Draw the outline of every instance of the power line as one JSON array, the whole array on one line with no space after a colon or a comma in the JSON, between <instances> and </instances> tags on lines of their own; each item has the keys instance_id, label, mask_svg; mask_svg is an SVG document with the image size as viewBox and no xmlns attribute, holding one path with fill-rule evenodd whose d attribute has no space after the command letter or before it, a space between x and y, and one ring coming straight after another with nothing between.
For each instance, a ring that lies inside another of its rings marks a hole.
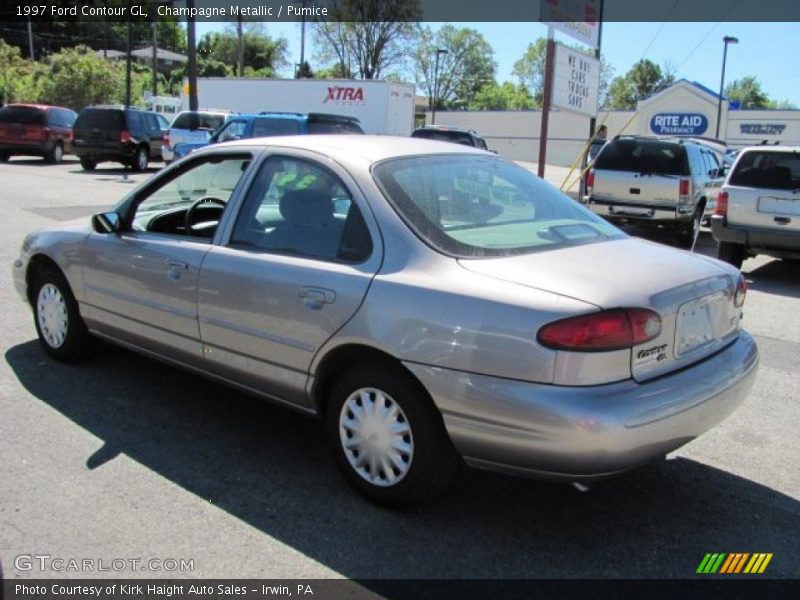
<instances>
[{"instance_id":1,"label":"power line","mask_svg":"<svg viewBox=\"0 0 800 600\"><path fill-rule=\"evenodd\" d=\"M680 1L681 0L675 0L670 10L653 37L650 42L641 55L640 60L644 59L650 49L658 37L674 11Z\"/></svg>"},{"instance_id":2,"label":"power line","mask_svg":"<svg viewBox=\"0 0 800 600\"><path fill-rule=\"evenodd\" d=\"M700 41L681 62L677 67L675 67L676 73L684 63L685 64L688 60L705 41L709 36L721 23L725 21L730 13L737 7L741 0L735 0L735 1L726 12L723 16L720 22L717 22L706 34Z\"/></svg>"}]
</instances>

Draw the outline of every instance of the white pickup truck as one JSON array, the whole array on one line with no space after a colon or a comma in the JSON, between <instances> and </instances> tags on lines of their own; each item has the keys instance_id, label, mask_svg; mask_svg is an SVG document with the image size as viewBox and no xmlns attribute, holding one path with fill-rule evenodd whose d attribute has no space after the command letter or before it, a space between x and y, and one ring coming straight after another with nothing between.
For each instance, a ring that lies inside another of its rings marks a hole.
<instances>
[{"instance_id":1,"label":"white pickup truck","mask_svg":"<svg viewBox=\"0 0 800 600\"><path fill-rule=\"evenodd\" d=\"M718 243L718 257L739 268L746 257L764 254L780 258L800 259L800 147L757 146L744 149L740 152L727 177L718 195L715 212L711 219L712 234Z\"/></svg>"}]
</instances>

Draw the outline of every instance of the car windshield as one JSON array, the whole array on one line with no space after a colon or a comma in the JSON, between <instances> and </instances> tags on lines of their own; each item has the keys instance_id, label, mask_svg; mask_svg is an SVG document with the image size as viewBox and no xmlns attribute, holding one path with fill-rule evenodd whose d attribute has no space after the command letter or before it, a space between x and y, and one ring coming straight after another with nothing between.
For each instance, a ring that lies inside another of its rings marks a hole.
<instances>
[{"instance_id":1,"label":"car windshield","mask_svg":"<svg viewBox=\"0 0 800 600\"><path fill-rule=\"evenodd\" d=\"M527 170L500 158L468 155L438 155L395 159L376 165L373 169L375 180L397 212L414 232L424 241L441 252L458 257L494 257L528 253L556 248L623 238L625 234L578 204Z\"/></svg>"},{"instance_id":2,"label":"car windshield","mask_svg":"<svg viewBox=\"0 0 800 600\"><path fill-rule=\"evenodd\" d=\"M45 125L45 113L40 109L31 107L13 106L6 106L0 110L0 123L14 123L28 125Z\"/></svg>"},{"instance_id":3,"label":"car windshield","mask_svg":"<svg viewBox=\"0 0 800 600\"><path fill-rule=\"evenodd\" d=\"M800 152L795 151L777 152L752 151L744 153L730 177L729 184L737 186L760 187L785 190L795 190L800 188Z\"/></svg>"},{"instance_id":4,"label":"car windshield","mask_svg":"<svg viewBox=\"0 0 800 600\"><path fill-rule=\"evenodd\" d=\"M271 118L257 118L253 124L252 137L262 137L284 135L290 135L299 133L299 124L297 120L293 119Z\"/></svg>"},{"instance_id":5,"label":"car windshield","mask_svg":"<svg viewBox=\"0 0 800 600\"><path fill-rule=\"evenodd\" d=\"M595 168L599 170L605 170L685 176L689 174L685 148L676 142L662 142L655 140L625 139L617 139L606 144L597 156L595 164Z\"/></svg>"},{"instance_id":6,"label":"car windshield","mask_svg":"<svg viewBox=\"0 0 800 600\"><path fill-rule=\"evenodd\" d=\"M361 127L355 122L347 120L340 120L320 118L313 117L309 117L308 124L309 134L324 134L328 133L339 134L363 134Z\"/></svg>"}]
</instances>

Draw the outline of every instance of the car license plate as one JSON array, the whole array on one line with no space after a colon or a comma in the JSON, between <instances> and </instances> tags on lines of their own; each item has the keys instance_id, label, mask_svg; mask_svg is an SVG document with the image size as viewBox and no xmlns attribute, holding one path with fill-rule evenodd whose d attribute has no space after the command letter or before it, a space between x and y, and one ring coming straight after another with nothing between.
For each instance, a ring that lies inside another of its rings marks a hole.
<instances>
[{"instance_id":1,"label":"car license plate","mask_svg":"<svg viewBox=\"0 0 800 600\"><path fill-rule=\"evenodd\" d=\"M721 338L733 328L733 324L727 317L727 304L730 300L725 292L717 292L684 304L679 308L676 331L677 331L675 348L677 357L681 357Z\"/></svg>"},{"instance_id":2,"label":"car license plate","mask_svg":"<svg viewBox=\"0 0 800 600\"><path fill-rule=\"evenodd\" d=\"M800 202L793 199L769 196L759 197L757 209L759 212L780 215L787 215L800 216Z\"/></svg>"}]
</instances>

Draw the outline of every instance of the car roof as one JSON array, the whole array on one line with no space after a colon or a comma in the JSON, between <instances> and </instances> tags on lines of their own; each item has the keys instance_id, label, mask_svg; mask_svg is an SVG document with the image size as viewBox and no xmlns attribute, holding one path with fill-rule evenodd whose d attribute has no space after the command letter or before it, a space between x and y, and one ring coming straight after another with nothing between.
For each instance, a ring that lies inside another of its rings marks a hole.
<instances>
[{"instance_id":1,"label":"car roof","mask_svg":"<svg viewBox=\"0 0 800 600\"><path fill-rule=\"evenodd\" d=\"M42 104L30 103L9 103L1 108L9 108L13 107L22 108L32 108L42 110L47 110L55 108L66 108L59 106ZM66 110L71 110L70 108Z\"/></svg>"},{"instance_id":2,"label":"car roof","mask_svg":"<svg viewBox=\"0 0 800 600\"><path fill-rule=\"evenodd\" d=\"M755 151L778 152L800 152L800 146L792 145L794 146L787 145L785 146L772 144L766 145L757 145L740 148L738 152Z\"/></svg>"},{"instance_id":3,"label":"car roof","mask_svg":"<svg viewBox=\"0 0 800 600\"><path fill-rule=\"evenodd\" d=\"M425 125L414 130L417 131L425 130L429 131L451 132L467 133L477 135L477 133L475 130L471 129L441 125Z\"/></svg>"},{"instance_id":4,"label":"car roof","mask_svg":"<svg viewBox=\"0 0 800 600\"><path fill-rule=\"evenodd\" d=\"M234 146L252 148L283 147L320 152L334 157L343 156L358 156L370 162L377 162L389 158L406 157L430 154L471 154L495 157L493 153L466 146L460 146L447 142L401 136L373 135L323 135L282 136L255 138L234 141L208 147L209 149Z\"/></svg>"}]
</instances>

